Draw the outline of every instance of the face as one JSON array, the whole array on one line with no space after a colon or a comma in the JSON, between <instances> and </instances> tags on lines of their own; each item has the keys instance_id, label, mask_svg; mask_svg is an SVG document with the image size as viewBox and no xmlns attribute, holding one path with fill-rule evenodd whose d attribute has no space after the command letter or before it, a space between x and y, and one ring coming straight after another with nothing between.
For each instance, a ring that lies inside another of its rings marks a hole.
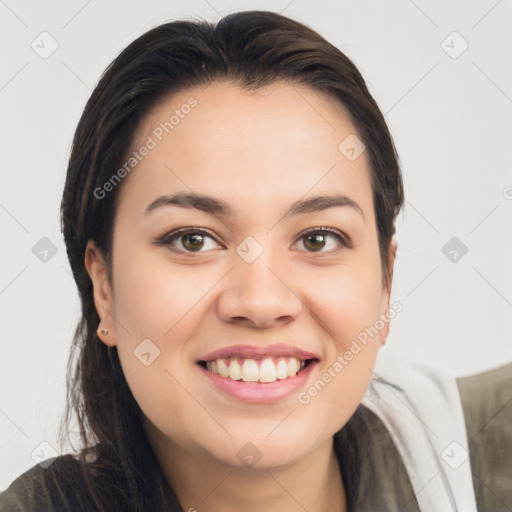
<instances>
[{"instance_id":1,"label":"face","mask_svg":"<svg viewBox=\"0 0 512 512\"><path fill-rule=\"evenodd\" d=\"M112 283L107 280L102 255L90 241L85 259L94 287L101 327L110 331L101 341L117 347L129 387L143 412L148 436L153 444L170 455L184 453L240 468L253 456L259 467L272 468L303 459L330 440L355 411L370 381L377 353L387 334L387 326L355 348L354 340L387 312L389 295L383 284L367 154L356 157L339 149L341 141L358 134L345 110L334 101L303 86L279 83L253 93L230 84L218 83L203 89L190 89L166 99L145 119L133 148L149 147L122 184L114 226ZM174 113L172 128L165 124Z\"/></svg>"}]
</instances>

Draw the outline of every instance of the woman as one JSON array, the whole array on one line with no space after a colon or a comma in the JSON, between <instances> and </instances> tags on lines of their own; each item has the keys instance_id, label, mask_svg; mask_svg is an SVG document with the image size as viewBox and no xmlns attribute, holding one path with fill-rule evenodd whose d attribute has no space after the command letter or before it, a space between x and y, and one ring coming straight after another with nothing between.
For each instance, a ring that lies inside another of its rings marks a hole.
<instances>
[{"instance_id":1,"label":"woman","mask_svg":"<svg viewBox=\"0 0 512 512\"><path fill-rule=\"evenodd\" d=\"M403 202L403 188L396 153L382 114L351 61L312 30L283 16L267 12L238 12L213 24L183 21L164 24L140 37L119 55L105 73L86 106L75 135L62 203L62 225L70 262L83 305L70 367L68 421L76 414L85 448L76 456L61 456L20 476L0 498L1 510L248 510L338 510L496 510L511 505L510 458L492 459L496 451L511 453L510 367L460 382L432 370L413 368L377 354L386 340L390 321L402 308L389 302L396 248L394 222Z\"/></svg>"}]
</instances>

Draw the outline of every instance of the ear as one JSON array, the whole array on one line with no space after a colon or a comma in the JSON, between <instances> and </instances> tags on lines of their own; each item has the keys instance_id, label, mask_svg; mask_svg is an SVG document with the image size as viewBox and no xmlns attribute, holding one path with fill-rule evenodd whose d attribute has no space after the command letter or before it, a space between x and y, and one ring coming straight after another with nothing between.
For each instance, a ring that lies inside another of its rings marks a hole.
<instances>
[{"instance_id":1,"label":"ear","mask_svg":"<svg viewBox=\"0 0 512 512\"><path fill-rule=\"evenodd\" d=\"M98 327L98 336L102 342L109 346L116 346L116 335L114 315L114 306L112 289L108 274L106 261L101 251L92 240L89 240L86 247L84 260L85 266L92 281L95 306L97 312L100 319ZM107 335L101 332L107 330Z\"/></svg>"},{"instance_id":2,"label":"ear","mask_svg":"<svg viewBox=\"0 0 512 512\"><path fill-rule=\"evenodd\" d=\"M388 313L390 300L391 286L393 277L394 265L396 257L397 249L398 245L396 239L393 237L389 244L388 251L388 270L390 278L388 287L383 287L382 294L380 312L388 318L387 311ZM386 321L384 327L380 333L380 337L382 345L385 343L389 332L389 321Z\"/></svg>"}]
</instances>

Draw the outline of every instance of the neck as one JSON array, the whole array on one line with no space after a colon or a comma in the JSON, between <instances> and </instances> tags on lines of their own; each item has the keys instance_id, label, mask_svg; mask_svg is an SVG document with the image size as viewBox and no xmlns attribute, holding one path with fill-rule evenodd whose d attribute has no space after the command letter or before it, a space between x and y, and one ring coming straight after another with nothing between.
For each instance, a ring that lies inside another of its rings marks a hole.
<instances>
[{"instance_id":1,"label":"neck","mask_svg":"<svg viewBox=\"0 0 512 512\"><path fill-rule=\"evenodd\" d=\"M150 442L169 482L177 496L184 511L197 512L232 512L242 510L246 512L254 512L264 510L268 512L341 512L347 512L346 499L341 474L331 438L304 457L290 465L273 468L262 469L234 468L202 454L190 453L175 445L170 445L150 435Z\"/></svg>"}]
</instances>

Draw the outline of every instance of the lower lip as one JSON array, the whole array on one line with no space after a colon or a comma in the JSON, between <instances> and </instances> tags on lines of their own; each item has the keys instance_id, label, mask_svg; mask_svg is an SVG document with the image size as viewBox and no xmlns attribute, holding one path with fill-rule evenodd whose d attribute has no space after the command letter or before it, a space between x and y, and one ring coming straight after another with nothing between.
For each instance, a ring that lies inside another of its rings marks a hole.
<instances>
[{"instance_id":1,"label":"lower lip","mask_svg":"<svg viewBox=\"0 0 512 512\"><path fill-rule=\"evenodd\" d=\"M223 377L207 370L199 364L198 366L202 371L218 389L231 396L239 400L250 403L272 403L286 398L293 394L298 392L300 388L304 386L308 377L317 363L317 361L313 361L295 376L269 383L251 382L246 382Z\"/></svg>"}]
</instances>

